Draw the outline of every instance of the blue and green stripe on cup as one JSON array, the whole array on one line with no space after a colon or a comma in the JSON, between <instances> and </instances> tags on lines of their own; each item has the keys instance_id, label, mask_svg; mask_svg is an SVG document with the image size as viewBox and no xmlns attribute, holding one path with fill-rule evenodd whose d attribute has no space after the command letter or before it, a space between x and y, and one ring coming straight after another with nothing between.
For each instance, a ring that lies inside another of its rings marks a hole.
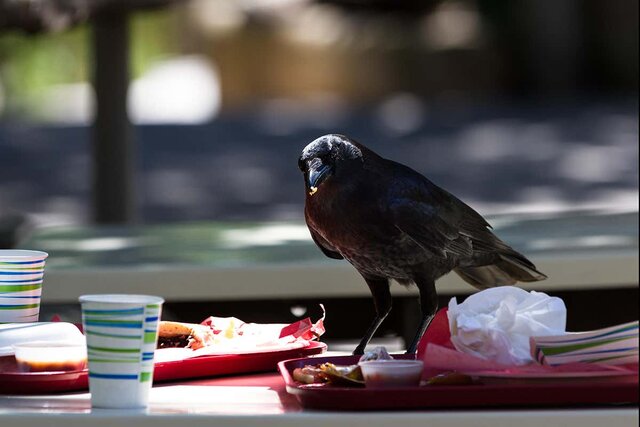
<instances>
[{"instance_id":1,"label":"blue and green stripe on cup","mask_svg":"<svg viewBox=\"0 0 640 427\"><path fill-rule=\"evenodd\" d=\"M161 308L159 304L147 304L142 306L121 308L83 308L83 321L88 344L89 378L124 380L136 380L142 382L151 381L153 370L153 359L157 338L157 331ZM99 341L100 345L93 345Z\"/></svg>"},{"instance_id":2,"label":"blue and green stripe on cup","mask_svg":"<svg viewBox=\"0 0 640 427\"><path fill-rule=\"evenodd\" d=\"M34 251L6 250L0 250L0 323L27 322L38 322L43 278L47 253Z\"/></svg>"}]
</instances>

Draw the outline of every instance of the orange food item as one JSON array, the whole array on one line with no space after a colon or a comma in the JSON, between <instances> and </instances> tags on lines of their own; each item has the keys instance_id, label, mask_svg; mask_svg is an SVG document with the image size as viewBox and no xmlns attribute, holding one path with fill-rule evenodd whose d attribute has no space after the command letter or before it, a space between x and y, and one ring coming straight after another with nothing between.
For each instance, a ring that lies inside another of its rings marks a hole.
<instances>
[{"instance_id":1,"label":"orange food item","mask_svg":"<svg viewBox=\"0 0 640 427\"><path fill-rule=\"evenodd\" d=\"M35 361L29 361L17 359L17 363L21 372L39 372L62 371L75 371L84 369L86 366L86 360L80 360L54 361L49 362Z\"/></svg>"}]
</instances>

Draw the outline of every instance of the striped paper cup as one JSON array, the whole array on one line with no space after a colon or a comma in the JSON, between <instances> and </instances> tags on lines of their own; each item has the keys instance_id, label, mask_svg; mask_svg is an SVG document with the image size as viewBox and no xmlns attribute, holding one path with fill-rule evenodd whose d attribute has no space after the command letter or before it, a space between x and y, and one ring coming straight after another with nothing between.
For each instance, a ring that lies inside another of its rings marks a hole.
<instances>
[{"instance_id":1,"label":"striped paper cup","mask_svg":"<svg viewBox=\"0 0 640 427\"><path fill-rule=\"evenodd\" d=\"M45 265L45 261L48 256L46 252L27 250L8 250L0 249L0 323L31 322L38 322L41 294Z\"/></svg>"},{"instance_id":2,"label":"striped paper cup","mask_svg":"<svg viewBox=\"0 0 640 427\"><path fill-rule=\"evenodd\" d=\"M86 336L89 371L89 383L92 406L102 408L146 408L153 377L153 361L162 306L164 300L158 296L118 294L102 294L100 295L85 295L78 298L81 304L83 328Z\"/></svg>"}]
</instances>

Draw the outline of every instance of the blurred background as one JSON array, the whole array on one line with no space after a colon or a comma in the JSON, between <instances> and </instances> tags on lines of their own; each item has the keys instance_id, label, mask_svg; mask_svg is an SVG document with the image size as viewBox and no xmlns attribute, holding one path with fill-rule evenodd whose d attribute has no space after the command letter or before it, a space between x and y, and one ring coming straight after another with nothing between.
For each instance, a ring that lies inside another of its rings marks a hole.
<instances>
[{"instance_id":1,"label":"blurred background","mask_svg":"<svg viewBox=\"0 0 640 427\"><path fill-rule=\"evenodd\" d=\"M347 134L389 158L408 164L504 227L523 220L529 225L513 230L514 246L528 254L565 255L587 250L631 253L637 270L638 149L638 1L559 0L554 2L471 0L0 0L0 247L33 245L51 252L51 274L81 267L160 265L172 262L217 268L256 263L327 263L312 245L303 223L303 184L296 165L300 150L315 137L332 132ZM637 276L618 280L611 270L611 284L622 284L637 297ZM623 315L638 318L635 302ZM297 307L306 304L286 299L282 307ZM237 313L237 304L219 310ZM593 325L575 320L576 327Z\"/></svg>"}]
</instances>

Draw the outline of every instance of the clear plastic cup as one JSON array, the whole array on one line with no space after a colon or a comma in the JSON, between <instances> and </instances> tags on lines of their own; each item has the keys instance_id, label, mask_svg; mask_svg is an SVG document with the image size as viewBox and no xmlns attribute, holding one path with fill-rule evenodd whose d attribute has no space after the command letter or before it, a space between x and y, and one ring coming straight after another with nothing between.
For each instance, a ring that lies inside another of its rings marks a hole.
<instances>
[{"instance_id":1,"label":"clear plastic cup","mask_svg":"<svg viewBox=\"0 0 640 427\"><path fill-rule=\"evenodd\" d=\"M85 343L73 342L59 342L34 341L30 342L25 342L13 345L17 364L20 371L25 372L64 371L78 371L82 370L86 367L87 355Z\"/></svg>"},{"instance_id":2,"label":"clear plastic cup","mask_svg":"<svg viewBox=\"0 0 640 427\"><path fill-rule=\"evenodd\" d=\"M392 360L374 360L361 362L359 363L365 382L366 387L379 388L414 386L419 385L423 369L423 361L419 360L410 360L394 359Z\"/></svg>"}]
</instances>

